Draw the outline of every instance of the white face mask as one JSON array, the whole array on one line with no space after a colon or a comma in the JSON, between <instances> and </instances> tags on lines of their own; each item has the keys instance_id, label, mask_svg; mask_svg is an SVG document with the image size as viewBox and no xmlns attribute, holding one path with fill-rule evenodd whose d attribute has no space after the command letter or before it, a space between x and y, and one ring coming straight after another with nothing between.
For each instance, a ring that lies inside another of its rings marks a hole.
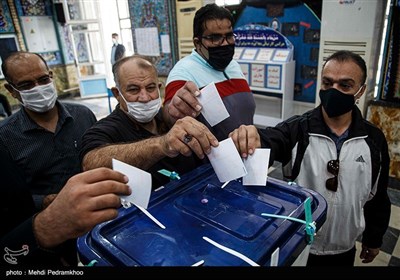
<instances>
[{"instance_id":1,"label":"white face mask","mask_svg":"<svg viewBox=\"0 0 400 280\"><path fill-rule=\"evenodd\" d=\"M134 118L136 120L141 123L147 123L151 121L155 116L157 114L161 107L161 101L160 92L158 88L159 97L146 103L138 102L130 102L126 101L126 100L121 93L122 92L118 89L120 95L125 102L127 106L128 110L128 114Z\"/></svg>"},{"instance_id":2,"label":"white face mask","mask_svg":"<svg viewBox=\"0 0 400 280\"><path fill-rule=\"evenodd\" d=\"M57 98L57 94L53 82L43 85L39 85L31 89L18 91L20 94L22 100L21 104L26 108L35 112L46 112L52 109L56 102Z\"/></svg>"}]
</instances>

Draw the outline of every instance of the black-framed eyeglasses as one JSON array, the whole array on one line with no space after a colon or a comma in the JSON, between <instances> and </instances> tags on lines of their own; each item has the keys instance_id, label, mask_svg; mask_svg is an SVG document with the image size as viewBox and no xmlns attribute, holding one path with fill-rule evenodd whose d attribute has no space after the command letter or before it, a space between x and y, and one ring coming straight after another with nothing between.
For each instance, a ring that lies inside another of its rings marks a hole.
<instances>
[{"instance_id":1,"label":"black-framed eyeglasses","mask_svg":"<svg viewBox=\"0 0 400 280\"><path fill-rule=\"evenodd\" d=\"M24 81L20 83L16 84L13 84L14 88L18 90L29 90L33 88L38 84L39 85L45 85L50 83L51 81L52 76L50 75L45 75L36 80L28 81Z\"/></svg>"},{"instance_id":2,"label":"black-framed eyeglasses","mask_svg":"<svg viewBox=\"0 0 400 280\"><path fill-rule=\"evenodd\" d=\"M237 35L233 33L229 33L229 34L224 35L226 36L219 34L213 34L200 37L202 38L211 41L212 44L218 46L222 45L225 39L229 45L234 43L237 36Z\"/></svg>"},{"instance_id":3,"label":"black-framed eyeglasses","mask_svg":"<svg viewBox=\"0 0 400 280\"><path fill-rule=\"evenodd\" d=\"M339 164L339 160L329 160L327 164L327 168L328 172L335 176L326 180L326 188L331 191L336 192L338 187L338 182Z\"/></svg>"}]
</instances>

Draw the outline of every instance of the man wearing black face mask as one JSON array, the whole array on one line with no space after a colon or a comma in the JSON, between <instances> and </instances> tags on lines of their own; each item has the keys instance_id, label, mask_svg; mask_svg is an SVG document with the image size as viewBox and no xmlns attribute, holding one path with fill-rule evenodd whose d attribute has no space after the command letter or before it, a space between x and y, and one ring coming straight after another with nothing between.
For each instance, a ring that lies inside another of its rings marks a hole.
<instances>
[{"instance_id":1,"label":"man wearing black face mask","mask_svg":"<svg viewBox=\"0 0 400 280\"><path fill-rule=\"evenodd\" d=\"M277 159L284 167L284 174L288 179L322 194L328 203L327 220L317 233L311 246L307 266L353 266L356 254L356 239L362 235L362 247L358 254L363 263L371 263L379 252L383 237L389 224L391 205L387 192L390 158L389 158L387 142L382 131L363 118L359 109L355 104L365 91L366 72L367 70L365 62L359 55L348 51L339 51L327 58L322 69L322 80L320 92L321 104L316 108L300 116L294 116L274 127L258 130L253 126L242 126L230 134L243 157L253 153L255 148L262 146L271 149L270 163Z\"/></svg>"},{"instance_id":2,"label":"man wearing black face mask","mask_svg":"<svg viewBox=\"0 0 400 280\"><path fill-rule=\"evenodd\" d=\"M233 17L228 10L215 4L208 4L198 10L195 14L193 26L193 40L195 47L190 55L180 60L174 67L169 74L166 85L163 113L166 120L172 125L178 119L188 116L196 117L200 121L208 126L211 131L220 141L228 137L228 133L242 124L253 124L253 118L255 111L255 102L251 91L238 63L233 60L235 41L235 35L233 31ZM213 82L215 83L217 89L230 116L212 128L200 113L202 108L196 97L200 94L199 90Z\"/></svg>"}]
</instances>

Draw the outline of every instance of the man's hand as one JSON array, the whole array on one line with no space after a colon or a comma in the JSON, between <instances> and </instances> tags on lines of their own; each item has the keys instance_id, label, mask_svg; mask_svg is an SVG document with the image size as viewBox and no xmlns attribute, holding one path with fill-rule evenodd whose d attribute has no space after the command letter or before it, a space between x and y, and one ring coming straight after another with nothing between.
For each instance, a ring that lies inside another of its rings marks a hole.
<instances>
[{"instance_id":1,"label":"man's hand","mask_svg":"<svg viewBox=\"0 0 400 280\"><path fill-rule=\"evenodd\" d=\"M229 137L231 137L239 153L242 157L243 158L247 158L247 156L253 154L255 149L261 147L261 144L260 137L256 128L254 125L241 125L241 126L233 131L229 134Z\"/></svg>"},{"instance_id":2,"label":"man's hand","mask_svg":"<svg viewBox=\"0 0 400 280\"><path fill-rule=\"evenodd\" d=\"M195 118L199 115L202 108L196 97L200 95L200 92L194 82L187 81L184 86L177 91L169 103L165 105L164 109L171 119L172 118L176 120L180 119L186 116L190 116Z\"/></svg>"},{"instance_id":3,"label":"man's hand","mask_svg":"<svg viewBox=\"0 0 400 280\"><path fill-rule=\"evenodd\" d=\"M162 142L162 148L166 156L171 157L175 157L180 154L187 156L190 156L193 152L201 159L203 159L205 155L211 152L211 146L216 147L219 145L218 141L205 125L191 117L185 117L181 119L178 119L174 125L166 135L162 136L161 140Z\"/></svg>"},{"instance_id":4,"label":"man's hand","mask_svg":"<svg viewBox=\"0 0 400 280\"><path fill-rule=\"evenodd\" d=\"M368 263L372 262L379 253L380 249L381 248L369 248L363 244L362 246L362 250L360 254L360 259L362 259L362 263Z\"/></svg>"},{"instance_id":5,"label":"man's hand","mask_svg":"<svg viewBox=\"0 0 400 280\"><path fill-rule=\"evenodd\" d=\"M77 238L90 230L97 224L116 218L118 214L117 210L121 205L120 199L119 195L128 195L132 192L127 184L128 179L125 175L111 169L102 167L81 173L71 177L53 201L41 212L35 217L33 226L36 238L40 246L44 248L50 248L58 245L69 239Z\"/></svg>"}]
</instances>

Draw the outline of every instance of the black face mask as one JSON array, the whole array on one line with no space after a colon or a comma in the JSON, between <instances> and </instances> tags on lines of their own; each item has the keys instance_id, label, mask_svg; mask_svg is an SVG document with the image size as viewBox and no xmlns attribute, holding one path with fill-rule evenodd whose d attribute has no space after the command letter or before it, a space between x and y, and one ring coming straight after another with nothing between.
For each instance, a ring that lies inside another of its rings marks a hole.
<instances>
[{"instance_id":1,"label":"black face mask","mask_svg":"<svg viewBox=\"0 0 400 280\"><path fill-rule=\"evenodd\" d=\"M331 88L327 90L320 90L319 94L321 101L321 103L327 114L330 118L336 117L344 114L352 110L355 103L354 95L345 94L335 88Z\"/></svg>"},{"instance_id":2,"label":"black face mask","mask_svg":"<svg viewBox=\"0 0 400 280\"><path fill-rule=\"evenodd\" d=\"M232 60L233 58L235 45L223 45L225 46L211 47L207 48L209 55L208 63L215 69L219 71L223 71L229 64Z\"/></svg>"}]
</instances>

